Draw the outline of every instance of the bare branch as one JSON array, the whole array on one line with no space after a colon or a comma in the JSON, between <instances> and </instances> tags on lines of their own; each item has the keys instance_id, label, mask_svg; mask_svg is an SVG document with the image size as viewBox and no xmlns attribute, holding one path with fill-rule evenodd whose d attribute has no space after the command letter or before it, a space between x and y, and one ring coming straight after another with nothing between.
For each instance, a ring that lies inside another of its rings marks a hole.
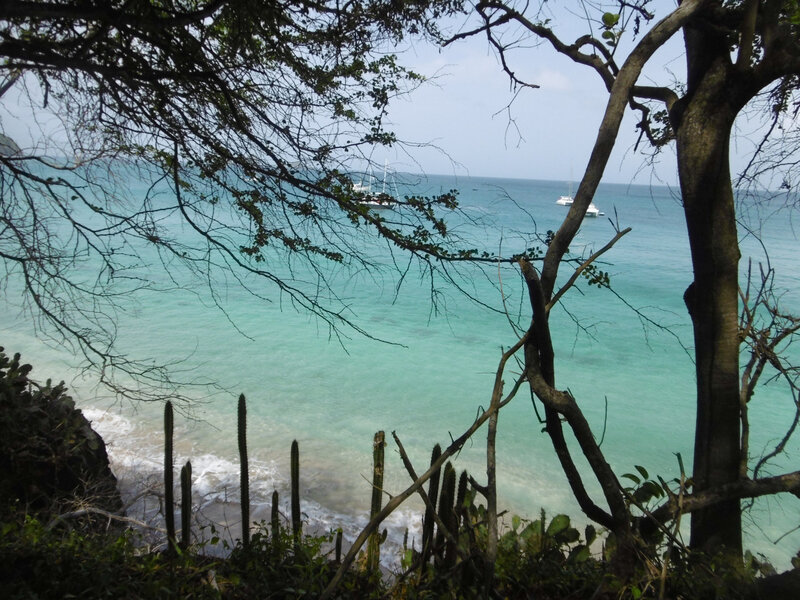
<instances>
[{"instance_id":1,"label":"bare branch","mask_svg":"<svg viewBox=\"0 0 800 600\"><path fill-rule=\"evenodd\" d=\"M625 235L631 231L630 227L620 231L618 230L613 238L599 250L595 252L575 270L568 280L558 291L546 305L547 313L573 285L580 275L590 265L610 249Z\"/></svg>"},{"instance_id":2,"label":"bare branch","mask_svg":"<svg viewBox=\"0 0 800 600\"><path fill-rule=\"evenodd\" d=\"M676 517L679 512L688 513L711 507L718 503L733 499L753 498L780 493L790 493L800 498L800 470L786 474L772 477L757 479L744 479L683 496L681 509L673 496L663 505L653 512L653 517L662 523Z\"/></svg>"},{"instance_id":3,"label":"bare branch","mask_svg":"<svg viewBox=\"0 0 800 600\"><path fill-rule=\"evenodd\" d=\"M600 181L616 139L627 102L644 65L658 48L681 28L703 5L703 0L686 0L674 11L654 26L635 47L623 65L614 81L601 125L586 169L569 212L554 238L545 257L542 273L542 284L546 298L551 298L560 263L579 227Z\"/></svg>"},{"instance_id":4,"label":"bare branch","mask_svg":"<svg viewBox=\"0 0 800 600\"><path fill-rule=\"evenodd\" d=\"M526 337L524 337L513 346L503 353L497 370L492 393L492 400L489 409L480 414L471 426L445 449L437 460L432 463L428 470L421 475L407 488L402 492L393 496L391 500L375 515L360 533L343 559L336 573L321 596L321 600L325 600L331 597L363 545L371 534L375 532L382 521L387 517L409 497L418 491L431 476L438 471L451 456L459 451L467 440L495 413L512 400L524 380L524 373L516 382L512 390L506 397L502 398L503 381L502 377L506 363L524 344Z\"/></svg>"}]
</instances>

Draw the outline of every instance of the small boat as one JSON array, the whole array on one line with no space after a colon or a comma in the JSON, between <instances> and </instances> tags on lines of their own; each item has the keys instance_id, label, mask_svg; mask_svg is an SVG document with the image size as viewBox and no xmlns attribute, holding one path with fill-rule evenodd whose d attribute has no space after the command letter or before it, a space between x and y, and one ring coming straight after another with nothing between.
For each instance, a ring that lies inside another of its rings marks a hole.
<instances>
[{"instance_id":1,"label":"small boat","mask_svg":"<svg viewBox=\"0 0 800 600\"><path fill-rule=\"evenodd\" d=\"M585 214L586 217L591 217L595 218L606 214L600 210L594 203L590 203ZM571 196L561 196L555 203L562 206L571 206L574 202L574 198Z\"/></svg>"},{"instance_id":2,"label":"small boat","mask_svg":"<svg viewBox=\"0 0 800 600\"><path fill-rule=\"evenodd\" d=\"M570 176L570 180L568 184L568 194L560 196L556 202L556 204L563 206L571 206L574 201L572 194L572 179Z\"/></svg>"},{"instance_id":3,"label":"small boat","mask_svg":"<svg viewBox=\"0 0 800 600\"><path fill-rule=\"evenodd\" d=\"M372 181L374 177L370 171L369 182L366 184L362 181L358 183L353 183L352 188L353 192L364 195L364 199L359 202L362 206L366 206L372 209L380 210L393 208L397 203L397 198L386 192L386 184L388 161L385 161L381 193L372 193Z\"/></svg>"},{"instance_id":4,"label":"small boat","mask_svg":"<svg viewBox=\"0 0 800 600\"><path fill-rule=\"evenodd\" d=\"M397 203L395 199L388 194L378 194L370 196L366 199L360 202L361 206L366 206L372 209L380 210L393 208Z\"/></svg>"},{"instance_id":5,"label":"small boat","mask_svg":"<svg viewBox=\"0 0 800 600\"><path fill-rule=\"evenodd\" d=\"M585 216L594 218L605 215L605 213L599 210L592 201L587 209Z\"/></svg>"}]
</instances>

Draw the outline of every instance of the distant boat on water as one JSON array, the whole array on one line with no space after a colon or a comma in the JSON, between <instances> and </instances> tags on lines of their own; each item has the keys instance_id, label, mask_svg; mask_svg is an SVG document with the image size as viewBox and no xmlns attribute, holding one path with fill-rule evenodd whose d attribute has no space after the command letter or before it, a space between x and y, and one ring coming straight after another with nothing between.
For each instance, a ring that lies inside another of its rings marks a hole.
<instances>
[{"instance_id":1,"label":"distant boat on water","mask_svg":"<svg viewBox=\"0 0 800 600\"><path fill-rule=\"evenodd\" d=\"M594 203L590 203L585 214L585 217L592 217L594 218L605 215ZM561 196L555 203L562 206L570 206L574 203L574 199L571 195L569 196Z\"/></svg>"},{"instance_id":2,"label":"distant boat on water","mask_svg":"<svg viewBox=\"0 0 800 600\"><path fill-rule=\"evenodd\" d=\"M366 206L372 209L380 210L393 208L398 202L395 184L395 194L393 195L387 192L387 183L388 161L385 161L381 190L378 194L372 191L372 184L375 178L371 171L368 177L368 183L364 183L363 180L358 183L353 183L352 188L353 192L364 195L364 199L359 202L362 206Z\"/></svg>"},{"instance_id":3,"label":"distant boat on water","mask_svg":"<svg viewBox=\"0 0 800 600\"><path fill-rule=\"evenodd\" d=\"M573 204L574 200L572 193L572 179L571 177L568 183L568 195L562 195L555 203L562 206L570 206Z\"/></svg>"},{"instance_id":4,"label":"distant boat on water","mask_svg":"<svg viewBox=\"0 0 800 600\"><path fill-rule=\"evenodd\" d=\"M599 210L594 203L590 203L589 207L587 209L585 216L588 217L594 217L594 218L605 215L605 213Z\"/></svg>"}]
</instances>

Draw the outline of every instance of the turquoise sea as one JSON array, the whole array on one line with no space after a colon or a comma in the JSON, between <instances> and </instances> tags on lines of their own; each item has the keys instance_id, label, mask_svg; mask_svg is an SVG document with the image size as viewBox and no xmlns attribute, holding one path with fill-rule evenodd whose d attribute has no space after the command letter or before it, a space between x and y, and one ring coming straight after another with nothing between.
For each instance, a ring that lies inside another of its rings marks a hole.
<instances>
[{"instance_id":1,"label":"turquoise sea","mask_svg":"<svg viewBox=\"0 0 800 600\"><path fill-rule=\"evenodd\" d=\"M326 267L325 274L347 308L346 314L370 335L344 330L345 338L332 334L326 324L266 287L262 293L272 301L258 300L234 284L215 283L215 302L200 282L194 290L142 294L130 299L119 316L118 344L138 357L180 362L184 378L216 381L224 391L209 394L190 389L200 400L176 418L177 463L192 459L196 507L211 518L237 524L238 460L236 441L236 396L246 394L254 519L267 518L273 488L287 504L289 447L294 438L300 445L303 507L309 525L325 530L341 526L352 540L368 515L373 433L387 431L386 491L394 495L409 484L390 433L395 430L419 472L425 471L433 443L447 444L469 426L489 398L500 353L518 339L509 322L529 323L529 309L520 277L513 267L474 269L463 265L454 276L461 290L436 277L433 283L416 264L394 263L383 244L364 239L364 255L378 266L371 271ZM570 389L585 411L613 468L621 475L640 465L668 480L678 475L677 452L690 469L694 424L691 328L681 296L693 277L678 190L655 186L604 184L593 201L606 216L586 220L571 251L579 255L601 247L615 234L611 220L632 229L601 261L616 293L580 282L550 314L555 341L557 387ZM34 364L34 376L63 378L107 442L115 471L130 490L146 481L158 484L162 459L161 406L119 404L70 366L74 358L39 341L9 284L0 321L3 346ZM463 214L444 215L449 227L477 247L508 256L534 244L532 236L556 228L567 209L554 202L569 189L566 182L432 176L400 182L401 193L431 194L457 187ZM526 517L565 512L584 522L525 389L500 415L498 445L501 508ZM786 197L773 197L757 205L743 199L742 261L764 262L766 248L785 310L800 314L800 245ZM747 546L784 568L800 546L800 523L797 498L759 501L747 518ZM785 387L761 386L752 404L753 456L776 442L795 414L795 404ZM485 431L481 431L457 457L456 466L484 481ZM419 504L412 500L390 522L390 541L398 544L406 527L419 537ZM800 439L793 440L771 472L799 468ZM276 265L278 271L301 282L313 280L299 265ZM504 377L509 390L518 369L512 364Z\"/></svg>"}]
</instances>

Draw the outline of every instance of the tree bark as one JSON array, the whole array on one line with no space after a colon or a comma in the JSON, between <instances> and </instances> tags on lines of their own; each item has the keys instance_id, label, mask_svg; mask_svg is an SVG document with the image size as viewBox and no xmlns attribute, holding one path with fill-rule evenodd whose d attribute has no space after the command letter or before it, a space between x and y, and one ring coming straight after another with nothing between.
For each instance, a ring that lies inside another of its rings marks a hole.
<instances>
[{"instance_id":1,"label":"tree bark","mask_svg":"<svg viewBox=\"0 0 800 600\"><path fill-rule=\"evenodd\" d=\"M725 40L688 27L685 33L689 77L687 93L671 112L676 134L679 175L695 278L684 296L693 324L696 361L697 408L693 476L694 491L699 491L738 480L741 449L740 432L738 307L738 265L740 256L728 152L732 124L742 105L736 89L737 76ZM691 547L709 552L724 551L732 556L741 556L742 546L740 505L738 500L727 500L713 507L692 513Z\"/></svg>"}]
</instances>

